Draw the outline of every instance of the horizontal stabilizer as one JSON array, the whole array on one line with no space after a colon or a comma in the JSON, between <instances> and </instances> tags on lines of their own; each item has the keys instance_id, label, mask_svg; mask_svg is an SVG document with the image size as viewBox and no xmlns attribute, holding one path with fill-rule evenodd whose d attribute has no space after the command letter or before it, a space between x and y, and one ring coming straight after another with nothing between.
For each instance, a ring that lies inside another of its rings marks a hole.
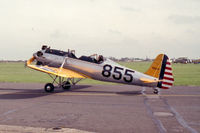
<instances>
[{"instance_id":1,"label":"horizontal stabilizer","mask_svg":"<svg viewBox=\"0 0 200 133\"><path fill-rule=\"evenodd\" d=\"M141 78L139 79L145 83L155 83L161 81L159 80L153 80L145 78Z\"/></svg>"}]
</instances>

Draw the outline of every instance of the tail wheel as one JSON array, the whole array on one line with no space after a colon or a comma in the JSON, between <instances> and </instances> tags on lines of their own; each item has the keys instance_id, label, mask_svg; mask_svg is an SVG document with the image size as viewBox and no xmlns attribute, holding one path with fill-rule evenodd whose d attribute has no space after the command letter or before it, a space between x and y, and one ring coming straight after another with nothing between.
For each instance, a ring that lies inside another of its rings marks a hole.
<instances>
[{"instance_id":1,"label":"tail wheel","mask_svg":"<svg viewBox=\"0 0 200 133\"><path fill-rule=\"evenodd\" d=\"M154 94L158 94L159 90L158 92L158 89L154 89Z\"/></svg>"},{"instance_id":2,"label":"tail wheel","mask_svg":"<svg viewBox=\"0 0 200 133\"><path fill-rule=\"evenodd\" d=\"M47 83L44 88L45 91L48 92L53 92L55 87L54 86L52 83Z\"/></svg>"},{"instance_id":3,"label":"tail wheel","mask_svg":"<svg viewBox=\"0 0 200 133\"><path fill-rule=\"evenodd\" d=\"M71 87L71 85L69 81L65 81L64 83L63 81L62 88L65 90L69 90Z\"/></svg>"}]
</instances>

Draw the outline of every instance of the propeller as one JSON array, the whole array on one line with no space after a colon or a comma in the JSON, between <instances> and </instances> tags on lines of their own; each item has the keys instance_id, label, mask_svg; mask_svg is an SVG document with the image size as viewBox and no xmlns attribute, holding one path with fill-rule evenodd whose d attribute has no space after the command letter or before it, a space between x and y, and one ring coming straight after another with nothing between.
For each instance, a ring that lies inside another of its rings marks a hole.
<instances>
[{"instance_id":1,"label":"propeller","mask_svg":"<svg viewBox=\"0 0 200 133\"><path fill-rule=\"evenodd\" d=\"M27 61L25 60L24 66L26 69L27 65Z\"/></svg>"}]
</instances>

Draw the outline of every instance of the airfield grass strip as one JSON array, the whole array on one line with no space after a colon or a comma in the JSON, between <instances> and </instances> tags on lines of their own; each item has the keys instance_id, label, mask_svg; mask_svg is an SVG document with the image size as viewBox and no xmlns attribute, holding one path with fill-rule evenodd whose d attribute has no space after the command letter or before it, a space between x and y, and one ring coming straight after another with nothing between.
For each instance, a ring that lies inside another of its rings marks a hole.
<instances>
[{"instance_id":1,"label":"airfield grass strip","mask_svg":"<svg viewBox=\"0 0 200 133\"><path fill-rule=\"evenodd\" d=\"M0 82L10 82L29 83L45 83L50 82L52 81L47 74L46 74L33 70L24 67L24 63L22 62L1 62L0 65ZM200 86L200 64L172 64L173 72L175 80L175 85L192 86ZM144 72L150 67L151 63L152 62L119 62L120 64L128 67L135 70L142 72ZM89 79L86 79L82 81L81 80L80 84L112 84L114 83L110 83L93 80Z\"/></svg>"}]
</instances>

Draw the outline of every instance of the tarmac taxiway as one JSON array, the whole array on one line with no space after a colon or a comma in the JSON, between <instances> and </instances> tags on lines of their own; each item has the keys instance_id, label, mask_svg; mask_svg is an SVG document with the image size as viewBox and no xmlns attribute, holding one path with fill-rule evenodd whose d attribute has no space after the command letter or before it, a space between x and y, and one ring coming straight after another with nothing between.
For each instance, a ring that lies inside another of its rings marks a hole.
<instances>
[{"instance_id":1,"label":"tarmac taxiway","mask_svg":"<svg viewBox=\"0 0 200 133\"><path fill-rule=\"evenodd\" d=\"M123 132L130 133L144 133L148 132L157 133L163 133L167 132L174 133L196 133L200 132L200 87L176 86L168 90L161 90L161 94L157 95L153 94L153 90L149 88L144 89L143 87L124 85L81 85L73 86L70 91L64 91L61 89L56 89L54 93L46 93L43 89L44 84L20 83L0 83L0 133L7 132L11 133L16 132L87 132L110 133L119 133Z\"/></svg>"}]
</instances>

